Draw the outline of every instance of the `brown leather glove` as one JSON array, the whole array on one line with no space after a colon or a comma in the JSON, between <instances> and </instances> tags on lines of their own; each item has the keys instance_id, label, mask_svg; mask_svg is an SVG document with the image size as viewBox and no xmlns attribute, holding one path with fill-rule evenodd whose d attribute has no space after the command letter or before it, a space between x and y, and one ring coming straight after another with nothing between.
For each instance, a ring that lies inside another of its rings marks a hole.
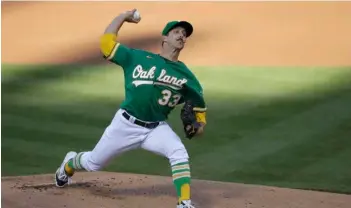
<instances>
[{"instance_id":1,"label":"brown leather glove","mask_svg":"<svg viewBox=\"0 0 351 208\"><path fill-rule=\"evenodd\" d=\"M181 110L180 116L183 124L183 128L187 139L192 139L195 134L196 134L198 130L201 126L201 124L197 122L196 117L196 115L193 109L194 107L190 101L186 101L183 106Z\"/></svg>"}]
</instances>

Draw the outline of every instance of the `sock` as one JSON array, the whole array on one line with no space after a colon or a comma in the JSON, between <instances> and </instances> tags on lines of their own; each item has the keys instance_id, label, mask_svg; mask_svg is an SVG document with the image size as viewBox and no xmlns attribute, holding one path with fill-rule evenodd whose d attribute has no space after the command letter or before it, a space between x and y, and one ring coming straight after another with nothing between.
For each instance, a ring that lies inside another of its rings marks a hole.
<instances>
[{"instance_id":1,"label":"sock","mask_svg":"<svg viewBox=\"0 0 351 208\"><path fill-rule=\"evenodd\" d=\"M71 159L65 164L64 169L65 171L68 176L73 176L75 172L75 170L76 169L72 168L72 161L71 163L72 159Z\"/></svg>"},{"instance_id":2,"label":"sock","mask_svg":"<svg viewBox=\"0 0 351 208\"><path fill-rule=\"evenodd\" d=\"M78 153L75 157L71 159L66 163L64 167L65 171L68 176L73 176L73 175L77 169L78 170L83 169L83 167L82 167L80 162L81 156L85 153L83 152L79 153Z\"/></svg>"},{"instance_id":3,"label":"sock","mask_svg":"<svg viewBox=\"0 0 351 208\"><path fill-rule=\"evenodd\" d=\"M191 182L190 168L188 162L182 162L184 163L179 163L172 166L172 170L173 182L175 186L177 193L178 199L179 199L178 203L179 203L184 200L190 200L190 180Z\"/></svg>"}]
</instances>

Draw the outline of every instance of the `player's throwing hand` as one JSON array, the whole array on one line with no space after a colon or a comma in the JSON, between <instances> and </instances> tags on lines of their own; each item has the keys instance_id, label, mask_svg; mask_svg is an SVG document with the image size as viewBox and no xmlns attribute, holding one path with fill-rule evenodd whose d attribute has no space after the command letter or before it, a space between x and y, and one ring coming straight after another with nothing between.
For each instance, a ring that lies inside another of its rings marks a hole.
<instances>
[{"instance_id":1,"label":"player's throwing hand","mask_svg":"<svg viewBox=\"0 0 351 208\"><path fill-rule=\"evenodd\" d=\"M137 9L132 9L134 10L124 12L123 15L124 13L125 21L127 22L134 23L138 23L141 19L139 12L138 13Z\"/></svg>"}]
</instances>

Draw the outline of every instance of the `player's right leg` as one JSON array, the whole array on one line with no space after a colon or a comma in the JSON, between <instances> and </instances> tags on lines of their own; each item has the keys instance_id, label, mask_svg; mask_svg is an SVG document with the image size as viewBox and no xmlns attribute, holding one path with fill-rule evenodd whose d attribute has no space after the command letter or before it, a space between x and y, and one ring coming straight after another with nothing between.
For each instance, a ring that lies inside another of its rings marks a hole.
<instances>
[{"instance_id":1,"label":"player's right leg","mask_svg":"<svg viewBox=\"0 0 351 208\"><path fill-rule=\"evenodd\" d=\"M141 127L131 123L122 116L122 110L119 110L116 114L110 125L107 127L99 141L96 145L92 151L80 152L79 153L73 152L69 152L66 156L60 167L57 170L55 175L56 185L59 187L63 187L70 182L71 178L75 172L80 170L87 171L97 171L101 169L107 165L113 158L122 153L129 150L137 148L140 146L140 142L143 140L147 130Z\"/></svg>"},{"instance_id":2,"label":"player's right leg","mask_svg":"<svg viewBox=\"0 0 351 208\"><path fill-rule=\"evenodd\" d=\"M177 208L194 208L191 202L190 186L191 180L191 174L190 170L189 157L186 149L180 138L178 136L171 128L167 123L163 123L151 132L142 144L141 148L152 152L157 154L168 158L172 174L173 182L176 190L178 201Z\"/></svg>"}]
</instances>

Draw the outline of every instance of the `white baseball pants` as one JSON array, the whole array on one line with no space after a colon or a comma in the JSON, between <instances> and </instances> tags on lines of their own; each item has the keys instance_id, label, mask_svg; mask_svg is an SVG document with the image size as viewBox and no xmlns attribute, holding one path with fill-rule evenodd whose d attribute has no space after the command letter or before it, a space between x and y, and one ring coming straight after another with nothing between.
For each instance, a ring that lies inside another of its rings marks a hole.
<instances>
[{"instance_id":1,"label":"white baseball pants","mask_svg":"<svg viewBox=\"0 0 351 208\"><path fill-rule=\"evenodd\" d=\"M105 130L101 138L92 151L86 152L81 156L80 162L82 167L88 171L96 171L100 170L104 167L114 158L120 154L127 151L138 148L142 148L146 150L165 157L169 159L170 166L171 165L184 162L188 162L188 154L181 140L166 122L161 122L155 129L148 129L131 122L136 118L132 117L128 120L122 116L124 109L119 109L116 113L111 123Z\"/></svg>"}]
</instances>

